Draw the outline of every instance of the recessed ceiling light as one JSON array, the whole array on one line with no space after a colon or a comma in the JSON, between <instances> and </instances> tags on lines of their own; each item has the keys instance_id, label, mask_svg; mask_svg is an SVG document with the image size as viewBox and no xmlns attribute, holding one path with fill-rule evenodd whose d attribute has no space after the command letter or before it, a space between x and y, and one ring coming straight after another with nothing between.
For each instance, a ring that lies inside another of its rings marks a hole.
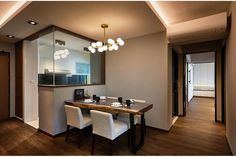
<instances>
[{"instance_id":1,"label":"recessed ceiling light","mask_svg":"<svg viewBox=\"0 0 236 157\"><path fill-rule=\"evenodd\" d=\"M15 36L11 35L6 35L6 37L11 38L15 38Z\"/></svg>"},{"instance_id":2,"label":"recessed ceiling light","mask_svg":"<svg viewBox=\"0 0 236 157\"><path fill-rule=\"evenodd\" d=\"M34 21L30 21L26 22L32 25L37 25L38 23Z\"/></svg>"}]
</instances>

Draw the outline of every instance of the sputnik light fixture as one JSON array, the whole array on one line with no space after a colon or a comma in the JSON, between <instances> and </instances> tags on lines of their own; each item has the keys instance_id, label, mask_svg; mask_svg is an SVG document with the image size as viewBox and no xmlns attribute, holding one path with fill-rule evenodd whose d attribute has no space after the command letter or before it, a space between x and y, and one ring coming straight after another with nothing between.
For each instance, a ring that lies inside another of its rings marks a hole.
<instances>
[{"instance_id":1,"label":"sputnik light fixture","mask_svg":"<svg viewBox=\"0 0 236 157\"><path fill-rule=\"evenodd\" d=\"M97 49L98 52L104 52L108 50L110 51L114 50L118 50L119 48L119 46L123 46L124 45L124 41L120 38L117 38L115 42L113 39L109 38L108 38L106 42L106 31L105 29L109 27L108 26L107 24L102 24L101 27L102 28L104 29L104 35L103 41L92 42L90 46L89 45L88 49L91 53L95 53Z\"/></svg>"}]
</instances>

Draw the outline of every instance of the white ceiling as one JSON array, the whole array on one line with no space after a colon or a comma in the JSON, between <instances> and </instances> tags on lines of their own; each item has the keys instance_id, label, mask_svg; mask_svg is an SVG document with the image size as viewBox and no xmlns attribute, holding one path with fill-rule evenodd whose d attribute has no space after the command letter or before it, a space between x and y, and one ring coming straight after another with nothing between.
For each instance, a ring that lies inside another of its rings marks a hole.
<instances>
[{"instance_id":1,"label":"white ceiling","mask_svg":"<svg viewBox=\"0 0 236 157\"><path fill-rule=\"evenodd\" d=\"M156 13L158 13L160 17L166 25L178 23L187 21L207 16L223 12L228 11L231 2L229 1L152 1L150 3Z\"/></svg>"},{"instance_id":2,"label":"white ceiling","mask_svg":"<svg viewBox=\"0 0 236 157\"><path fill-rule=\"evenodd\" d=\"M215 62L215 52L207 52L205 53L199 53L193 54L189 54L190 62L191 63L195 64L202 63L210 63Z\"/></svg>"},{"instance_id":3,"label":"white ceiling","mask_svg":"<svg viewBox=\"0 0 236 157\"><path fill-rule=\"evenodd\" d=\"M157 32L164 31L165 28L158 18L155 15L145 2L127 1L116 2L100 1L87 2L77 1L69 2L63 1L57 2L33 1L22 11L3 27L0 30L0 41L15 42L51 25L55 25L71 31L88 37L97 40L101 40L103 36L103 31L100 27L101 23L105 23L109 24L109 28L107 30L107 36L114 38L121 37L125 39L140 36ZM38 25L34 26L28 24L26 21L33 20L39 23ZM14 35L17 38L13 39L9 39L5 37L8 34Z\"/></svg>"}]
</instances>

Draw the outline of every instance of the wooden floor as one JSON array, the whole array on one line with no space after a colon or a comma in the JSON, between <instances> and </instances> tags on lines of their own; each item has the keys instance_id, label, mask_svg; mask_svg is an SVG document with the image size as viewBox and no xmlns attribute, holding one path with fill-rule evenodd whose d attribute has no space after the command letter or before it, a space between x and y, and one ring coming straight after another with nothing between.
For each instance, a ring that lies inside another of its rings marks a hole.
<instances>
[{"instance_id":1,"label":"wooden floor","mask_svg":"<svg viewBox=\"0 0 236 157\"><path fill-rule=\"evenodd\" d=\"M214 122L214 99L194 98L188 106L187 115L186 117L180 117L171 129L170 132L161 131L156 129L148 128L146 134L145 144L141 150L137 152L137 155L231 155L225 136L225 127L222 125ZM68 144L65 141L65 133L56 137L51 137L15 119L5 120L0 122L0 154L3 155L90 155L91 141L91 136L90 129L86 130L82 139L82 145L79 150L77 146L77 131L72 129ZM125 135L115 142L114 151L114 155L132 155L127 147L127 136ZM95 155L108 155L109 151L109 142L103 139L99 139L96 143L95 151Z\"/></svg>"}]
</instances>

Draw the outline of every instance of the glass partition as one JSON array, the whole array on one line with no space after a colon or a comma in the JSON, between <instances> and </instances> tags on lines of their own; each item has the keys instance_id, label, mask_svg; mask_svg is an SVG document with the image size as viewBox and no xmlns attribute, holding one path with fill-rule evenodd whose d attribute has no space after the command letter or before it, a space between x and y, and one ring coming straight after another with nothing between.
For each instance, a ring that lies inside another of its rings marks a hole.
<instances>
[{"instance_id":1,"label":"glass partition","mask_svg":"<svg viewBox=\"0 0 236 157\"><path fill-rule=\"evenodd\" d=\"M40 37L38 40L39 59L39 63L38 76L40 85L78 85L101 84L105 84L104 79L105 73L104 75L105 68L104 64L105 54L97 52L95 53L90 53L87 48L90 45L91 41L57 30L50 33Z\"/></svg>"},{"instance_id":2,"label":"glass partition","mask_svg":"<svg viewBox=\"0 0 236 157\"><path fill-rule=\"evenodd\" d=\"M38 80L39 84L52 85L54 84L54 64L54 60L53 55L54 47L53 42L54 34L53 32L39 38L38 41L38 76Z\"/></svg>"}]
</instances>

